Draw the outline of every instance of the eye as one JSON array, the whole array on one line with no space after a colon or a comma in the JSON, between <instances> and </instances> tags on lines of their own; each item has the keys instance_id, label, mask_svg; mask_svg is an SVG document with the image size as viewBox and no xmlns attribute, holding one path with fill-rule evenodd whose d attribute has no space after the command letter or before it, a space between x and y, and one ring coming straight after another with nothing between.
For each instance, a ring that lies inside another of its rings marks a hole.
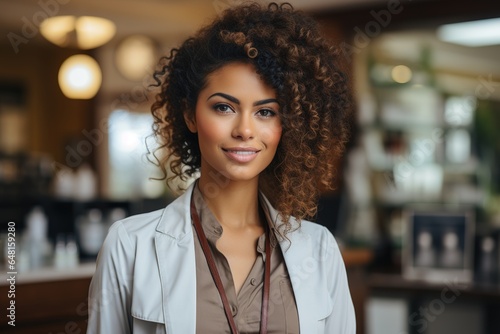
<instances>
[{"instance_id":1,"label":"eye","mask_svg":"<svg viewBox=\"0 0 500 334\"><path fill-rule=\"evenodd\" d=\"M276 115L276 112L270 109L260 109L257 113L259 116L267 118L272 117Z\"/></svg>"},{"instance_id":2,"label":"eye","mask_svg":"<svg viewBox=\"0 0 500 334\"><path fill-rule=\"evenodd\" d=\"M214 104L213 109L216 111L220 113L229 113L233 112L232 108L229 105L220 103L215 105Z\"/></svg>"}]
</instances>

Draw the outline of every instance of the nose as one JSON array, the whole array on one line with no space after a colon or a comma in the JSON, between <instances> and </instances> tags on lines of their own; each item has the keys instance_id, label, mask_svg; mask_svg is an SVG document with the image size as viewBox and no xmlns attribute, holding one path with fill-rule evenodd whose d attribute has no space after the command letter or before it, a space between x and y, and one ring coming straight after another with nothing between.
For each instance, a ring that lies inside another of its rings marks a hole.
<instances>
[{"instance_id":1,"label":"nose","mask_svg":"<svg viewBox=\"0 0 500 334\"><path fill-rule=\"evenodd\" d=\"M233 127L232 133L232 137L243 140L248 140L254 138L255 125L251 115L252 114L242 113L235 119L235 123Z\"/></svg>"}]
</instances>

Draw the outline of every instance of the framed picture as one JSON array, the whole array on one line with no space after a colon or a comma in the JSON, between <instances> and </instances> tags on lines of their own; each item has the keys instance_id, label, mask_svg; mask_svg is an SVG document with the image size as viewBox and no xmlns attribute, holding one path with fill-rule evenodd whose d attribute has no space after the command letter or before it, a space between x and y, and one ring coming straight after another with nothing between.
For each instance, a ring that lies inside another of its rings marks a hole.
<instances>
[{"instance_id":1,"label":"framed picture","mask_svg":"<svg viewBox=\"0 0 500 334\"><path fill-rule=\"evenodd\" d=\"M415 279L441 283L446 280L469 282L473 279L473 262L474 223L472 211L451 212L447 211L407 211L405 215L407 223L406 237L403 244L403 277L410 279Z\"/></svg>"}]
</instances>

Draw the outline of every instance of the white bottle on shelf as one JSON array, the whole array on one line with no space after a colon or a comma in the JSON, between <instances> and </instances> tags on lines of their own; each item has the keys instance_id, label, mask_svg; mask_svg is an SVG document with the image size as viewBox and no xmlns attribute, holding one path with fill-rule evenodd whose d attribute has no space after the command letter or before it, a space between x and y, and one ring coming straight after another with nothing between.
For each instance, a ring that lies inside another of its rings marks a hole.
<instances>
[{"instance_id":1,"label":"white bottle on shelf","mask_svg":"<svg viewBox=\"0 0 500 334\"><path fill-rule=\"evenodd\" d=\"M76 243L72 235L65 236L62 234L60 234L57 239L54 257L54 267L58 269L74 268L78 266L79 260L79 255Z\"/></svg>"},{"instance_id":2,"label":"white bottle on shelf","mask_svg":"<svg viewBox=\"0 0 500 334\"><path fill-rule=\"evenodd\" d=\"M53 263L55 268L60 269L65 268L66 266L66 247L64 237L64 235L60 234L57 238L54 255L54 259Z\"/></svg>"},{"instance_id":3,"label":"white bottle on shelf","mask_svg":"<svg viewBox=\"0 0 500 334\"><path fill-rule=\"evenodd\" d=\"M97 178L94 172L88 164L84 164L79 167L75 174L74 187L74 198L78 200L83 201L91 200L97 197Z\"/></svg>"},{"instance_id":4,"label":"white bottle on shelf","mask_svg":"<svg viewBox=\"0 0 500 334\"><path fill-rule=\"evenodd\" d=\"M86 216L78 222L78 230L80 238L80 245L83 252L88 255L95 256L98 252L103 242L106 231L103 223L102 222L102 212L98 209L92 209L88 211Z\"/></svg>"},{"instance_id":5,"label":"white bottle on shelf","mask_svg":"<svg viewBox=\"0 0 500 334\"><path fill-rule=\"evenodd\" d=\"M77 246L73 236L69 235L67 238L65 250L65 256L66 254L65 263L67 268L74 268L78 266L79 262L79 255Z\"/></svg>"},{"instance_id":6,"label":"white bottle on shelf","mask_svg":"<svg viewBox=\"0 0 500 334\"><path fill-rule=\"evenodd\" d=\"M39 268L47 264L47 259L49 258L51 250L50 244L48 240L48 220L40 206L35 206L28 215L27 220L27 229L24 238L25 242L24 246L26 247L29 260L29 268L34 269Z\"/></svg>"}]
</instances>

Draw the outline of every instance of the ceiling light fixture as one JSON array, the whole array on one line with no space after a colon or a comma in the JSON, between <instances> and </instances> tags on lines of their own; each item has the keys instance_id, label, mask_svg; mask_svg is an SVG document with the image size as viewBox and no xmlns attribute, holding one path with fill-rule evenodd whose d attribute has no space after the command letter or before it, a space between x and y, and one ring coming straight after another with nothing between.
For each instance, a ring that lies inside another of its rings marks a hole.
<instances>
[{"instance_id":1,"label":"ceiling light fixture","mask_svg":"<svg viewBox=\"0 0 500 334\"><path fill-rule=\"evenodd\" d=\"M495 19L490 19L443 25L438 28L437 33L439 39L443 41L462 45L471 47L475 47L500 44L500 18L493 18Z\"/></svg>"},{"instance_id":2,"label":"ceiling light fixture","mask_svg":"<svg viewBox=\"0 0 500 334\"><path fill-rule=\"evenodd\" d=\"M79 17L73 16L56 16L45 19L40 25L40 31L45 38L56 45L63 47L76 47L80 49L92 49L100 46L106 43L115 35L116 27L112 21L102 18L90 16L83 16Z\"/></svg>"},{"instance_id":3,"label":"ceiling light fixture","mask_svg":"<svg viewBox=\"0 0 500 334\"><path fill-rule=\"evenodd\" d=\"M143 35L131 35L120 42L115 52L115 63L120 73L126 78L132 81L138 81L143 80L146 75L153 70L157 59L157 44L150 38Z\"/></svg>"},{"instance_id":4,"label":"ceiling light fixture","mask_svg":"<svg viewBox=\"0 0 500 334\"><path fill-rule=\"evenodd\" d=\"M69 98L74 99L89 99L95 96L100 87L102 80L102 74L98 63L90 56L82 54L78 54L68 58L61 66L58 77L59 85L64 95Z\"/></svg>"}]
</instances>

